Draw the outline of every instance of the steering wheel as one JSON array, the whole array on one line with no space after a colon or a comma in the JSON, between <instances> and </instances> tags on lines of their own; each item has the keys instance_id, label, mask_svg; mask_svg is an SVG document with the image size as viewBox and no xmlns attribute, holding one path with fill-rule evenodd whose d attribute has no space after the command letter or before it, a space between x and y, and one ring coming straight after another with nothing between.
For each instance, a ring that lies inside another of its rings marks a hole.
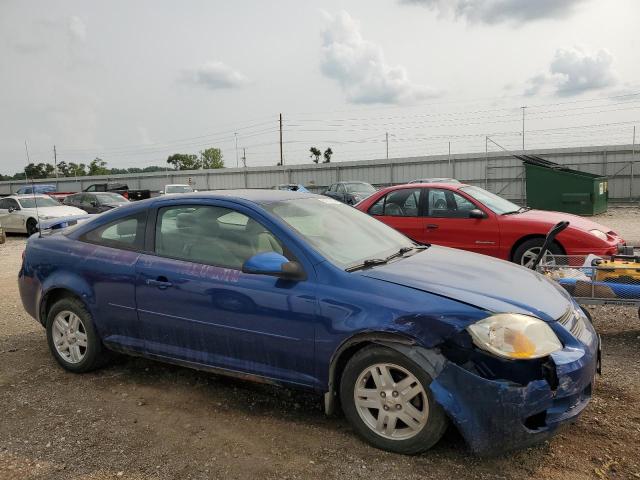
<instances>
[{"instance_id":1,"label":"steering wheel","mask_svg":"<svg viewBox=\"0 0 640 480\"><path fill-rule=\"evenodd\" d=\"M434 207L436 209L443 210L447 208L447 205L445 200L443 199L439 199L435 202Z\"/></svg>"}]
</instances>

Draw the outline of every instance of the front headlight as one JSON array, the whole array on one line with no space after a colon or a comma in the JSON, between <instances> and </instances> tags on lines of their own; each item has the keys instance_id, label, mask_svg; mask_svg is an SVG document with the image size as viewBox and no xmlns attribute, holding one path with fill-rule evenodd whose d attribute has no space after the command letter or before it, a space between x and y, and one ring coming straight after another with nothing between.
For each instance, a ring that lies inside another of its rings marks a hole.
<instances>
[{"instance_id":1,"label":"front headlight","mask_svg":"<svg viewBox=\"0 0 640 480\"><path fill-rule=\"evenodd\" d=\"M492 315L466 328L476 346L500 357L512 359L533 359L543 357L563 348L563 346L551 328L542 320L526 315L510 313Z\"/></svg>"},{"instance_id":2,"label":"front headlight","mask_svg":"<svg viewBox=\"0 0 640 480\"><path fill-rule=\"evenodd\" d=\"M606 233L601 231L597 229L594 229L589 231L591 234L604 241L608 241L608 237Z\"/></svg>"}]
</instances>

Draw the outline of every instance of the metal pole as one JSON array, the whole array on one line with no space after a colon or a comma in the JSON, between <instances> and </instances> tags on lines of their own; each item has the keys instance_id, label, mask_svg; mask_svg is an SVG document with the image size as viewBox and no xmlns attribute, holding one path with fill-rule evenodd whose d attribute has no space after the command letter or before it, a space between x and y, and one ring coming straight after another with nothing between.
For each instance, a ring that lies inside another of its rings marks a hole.
<instances>
[{"instance_id":1,"label":"metal pole","mask_svg":"<svg viewBox=\"0 0 640 480\"><path fill-rule=\"evenodd\" d=\"M235 141L235 148L236 164L236 168L240 167L239 166L238 153L238 143L237 132L234 133Z\"/></svg>"},{"instance_id":2,"label":"metal pole","mask_svg":"<svg viewBox=\"0 0 640 480\"><path fill-rule=\"evenodd\" d=\"M57 163L57 156L56 147L55 144L53 148L54 158L54 169L55 177L58 178Z\"/></svg>"},{"instance_id":3,"label":"metal pole","mask_svg":"<svg viewBox=\"0 0 640 480\"><path fill-rule=\"evenodd\" d=\"M633 200L633 195L634 173L635 150L636 129L636 127L634 124L633 129L632 154L632 157L630 165L630 183L629 196L629 200Z\"/></svg>"},{"instance_id":4,"label":"metal pole","mask_svg":"<svg viewBox=\"0 0 640 480\"><path fill-rule=\"evenodd\" d=\"M488 169L489 171L488 162L488 142L489 138L487 135L485 138L485 189L487 189L488 185Z\"/></svg>"},{"instance_id":5,"label":"metal pole","mask_svg":"<svg viewBox=\"0 0 640 480\"><path fill-rule=\"evenodd\" d=\"M522 149L524 152L525 148L525 109L528 107L524 106L520 108L522 108Z\"/></svg>"},{"instance_id":6,"label":"metal pole","mask_svg":"<svg viewBox=\"0 0 640 480\"><path fill-rule=\"evenodd\" d=\"M389 135L387 131L386 133L386 158L388 161L389 157Z\"/></svg>"},{"instance_id":7,"label":"metal pole","mask_svg":"<svg viewBox=\"0 0 640 480\"><path fill-rule=\"evenodd\" d=\"M282 120L282 114L280 113L279 117L280 137L279 146L280 144L280 165L284 165L283 156L283 134L282 127L283 129Z\"/></svg>"},{"instance_id":8,"label":"metal pole","mask_svg":"<svg viewBox=\"0 0 640 480\"><path fill-rule=\"evenodd\" d=\"M453 173L451 169L451 143L449 140L448 145L448 159L449 171L452 178L453 178Z\"/></svg>"}]
</instances>

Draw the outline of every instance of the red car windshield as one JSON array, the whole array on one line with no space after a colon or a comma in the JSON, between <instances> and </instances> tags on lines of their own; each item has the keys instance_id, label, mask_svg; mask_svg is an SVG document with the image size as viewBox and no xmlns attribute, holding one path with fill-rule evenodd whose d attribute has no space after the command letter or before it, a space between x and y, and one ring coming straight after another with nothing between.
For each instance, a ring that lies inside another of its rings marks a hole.
<instances>
[{"instance_id":1,"label":"red car windshield","mask_svg":"<svg viewBox=\"0 0 640 480\"><path fill-rule=\"evenodd\" d=\"M487 207L495 213L500 215L520 212L521 207L501 197L476 186L466 186L459 189L464 192Z\"/></svg>"}]
</instances>

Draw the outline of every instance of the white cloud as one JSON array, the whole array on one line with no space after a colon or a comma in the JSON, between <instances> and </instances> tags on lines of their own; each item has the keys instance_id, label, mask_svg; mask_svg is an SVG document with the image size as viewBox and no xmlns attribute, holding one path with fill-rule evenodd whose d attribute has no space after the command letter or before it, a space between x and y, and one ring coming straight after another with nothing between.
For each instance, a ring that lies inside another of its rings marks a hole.
<instances>
[{"instance_id":1,"label":"white cloud","mask_svg":"<svg viewBox=\"0 0 640 480\"><path fill-rule=\"evenodd\" d=\"M327 24L322 33L323 40L321 70L324 75L339 82L345 93L349 102L354 103L368 104L372 103L401 104L411 103L438 94L432 88L411 83L406 70L403 66L390 66L386 61L381 47L362 38L359 25L347 12L341 12L335 16L325 13Z\"/></svg>"},{"instance_id":2,"label":"white cloud","mask_svg":"<svg viewBox=\"0 0 640 480\"><path fill-rule=\"evenodd\" d=\"M220 61L208 62L190 71L186 72L184 78L187 82L213 90L220 89L236 88L241 87L249 83L248 78L243 74L237 71Z\"/></svg>"},{"instance_id":3,"label":"white cloud","mask_svg":"<svg viewBox=\"0 0 640 480\"><path fill-rule=\"evenodd\" d=\"M528 80L524 95L534 95L548 90L559 96L573 96L588 91L605 89L614 86L617 82L617 77L612 68L613 56L607 49L601 49L590 53L580 48L570 48L568 49L558 49L549 66L549 73L539 74Z\"/></svg>"},{"instance_id":4,"label":"white cloud","mask_svg":"<svg viewBox=\"0 0 640 480\"><path fill-rule=\"evenodd\" d=\"M442 16L466 19L468 23L483 23L487 24L510 23L517 23L545 19L562 19L568 17L574 10L577 5L586 0L401 0L401 3L421 5L436 11Z\"/></svg>"},{"instance_id":5,"label":"white cloud","mask_svg":"<svg viewBox=\"0 0 640 480\"><path fill-rule=\"evenodd\" d=\"M68 32L70 37L72 41L83 42L86 40L86 26L83 20L76 16L71 16L68 20Z\"/></svg>"}]
</instances>

